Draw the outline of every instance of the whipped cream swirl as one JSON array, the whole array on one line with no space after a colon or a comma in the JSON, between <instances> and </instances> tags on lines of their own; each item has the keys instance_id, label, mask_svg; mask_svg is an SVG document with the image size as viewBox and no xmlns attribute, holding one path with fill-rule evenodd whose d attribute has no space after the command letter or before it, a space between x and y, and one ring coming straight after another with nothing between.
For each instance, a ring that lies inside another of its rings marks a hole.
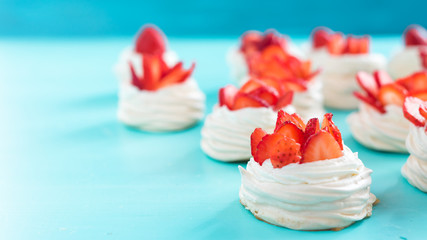
<instances>
[{"instance_id":1,"label":"whipped cream swirl","mask_svg":"<svg viewBox=\"0 0 427 240\"><path fill-rule=\"evenodd\" d=\"M306 91L298 92L294 92L294 95L292 103L295 108L297 113L305 120L307 120L311 118L316 117L321 119L325 112L323 106L322 83L319 78L315 78L310 80Z\"/></svg>"},{"instance_id":2,"label":"whipped cream swirl","mask_svg":"<svg viewBox=\"0 0 427 240\"><path fill-rule=\"evenodd\" d=\"M270 160L266 160L261 167L253 158L248 162L246 170L239 166L242 177L242 183L239 194L241 203L254 214L257 218L272 224L298 230L324 230L345 227L372 214L372 205L377 198L370 192L371 176L372 170L366 168L358 157L357 153L353 153L348 147L344 146L344 157L301 164L290 164L281 168L273 168Z\"/></svg>"},{"instance_id":3,"label":"whipped cream swirl","mask_svg":"<svg viewBox=\"0 0 427 240\"><path fill-rule=\"evenodd\" d=\"M198 87L197 82L191 78L180 84L175 84L153 91L140 90L127 81L122 81L120 84L118 117L123 123L148 131L170 131L183 129L191 126L203 118L204 108L205 96Z\"/></svg>"},{"instance_id":4,"label":"whipped cream swirl","mask_svg":"<svg viewBox=\"0 0 427 240\"><path fill-rule=\"evenodd\" d=\"M358 100L353 96L353 92L360 89L356 81L355 76L358 71L363 71L371 73L376 70L384 69L386 65L386 60L383 55L371 53L367 54L346 54L334 56L329 54L326 49L321 49L317 50L312 50L309 55L315 69L320 68L322 71L319 76L323 83L323 93L325 105L331 107L341 109L355 109L358 105Z\"/></svg>"},{"instance_id":5,"label":"whipped cream swirl","mask_svg":"<svg viewBox=\"0 0 427 240\"><path fill-rule=\"evenodd\" d=\"M389 62L387 67L390 74L393 78L400 78L405 77L415 72L423 70L423 68L421 60L419 51L419 47L415 47L406 47L402 49L394 54Z\"/></svg>"},{"instance_id":6,"label":"whipped cream swirl","mask_svg":"<svg viewBox=\"0 0 427 240\"><path fill-rule=\"evenodd\" d=\"M405 144L406 137L408 136L410 123L405 118L403 115L402 108L396 105L388 105L385 107L386 113L382 114L370 106L364 103L360 103L359 112L355 112L350 115L347 120L354 138L365 147L377 150L385 151L406 153L407 151Z\"/></svg>"},{"instance_id":7,"label":"whipped cream swirl","mask_svg":"<svg viewBox=\"0 0 427 240\"><path fill-rule=\"evenodd\" d=\"M201 148L207 155L217 160L229 162L247 160L251 157L251 152L250 137L255 128L263 128L267 133L271 133L274 130L277 117L277 112L270 108L266 108L262 107L258 108L247 108L231 111L225 106L221 106L215 105L213 111L206 119L201 132L202 137L201 142ZM295 110L292 106L288 106L283 110L289 113L293 113Z\"/></svg>"},{"instance_id":8,"label":"whipped cream swirl","mask_svg":"<svg viewBox=\"0 0 427 240\"><path fill-rule=\"evenodd\" d=\"M406 146L410 154L410 155L407 161L403 166L401 170L402 175L407 179L409 183L424 192L427 192L427 134L425 131L425 127L417 127L411 124L410 132L406 141Z\"/></svg>"}]
</instances>

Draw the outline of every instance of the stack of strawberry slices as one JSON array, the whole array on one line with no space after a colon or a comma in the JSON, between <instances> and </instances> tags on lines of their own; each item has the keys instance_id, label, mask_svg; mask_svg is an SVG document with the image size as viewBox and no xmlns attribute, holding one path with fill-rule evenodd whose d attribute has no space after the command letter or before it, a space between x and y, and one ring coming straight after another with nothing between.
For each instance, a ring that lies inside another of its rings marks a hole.
<instances>
[{"instance_id":1,"label":"stack of strawberry slices","mask_svg":"<svg viewBox=\"0 0 427 240\"><path fill-rule=\"evenodd\" d=\"M260 128L256 128L251 135L251 145L252 157L245 169L239 166L242 177L242 183L239 194L241 203L259 219L272 224L298 230L314 230L341 229L372 214L372 206L377 197L370 193L371 176L371 170L365 167L356 154L343 144L340 131L333 121L330 113L325 114L321 124L318 118L312 118L306 123L297 115L279 111L274 131L270 134Z\"/></svg>"},{"instance_id":2,"label":"stack of strawberry slices","mask_svg":"<svg viewBox=\"0 0 427 240\"><path fill-rule=\"evenodd\" d=\"M274 121L277 111L283 109L288 112L294 112L295 110L291 105L293 95L293 91L283 92L278 92L276 89L257 79L252 79L248 81L239 89L231 85L229 85L219 90L219 103L215 105L212 113L207 117L202 130L201 146L203 150L208 156L221 161L237 161L248 160L251 154L249 138L253 129L260 126L270 130L274 129L273 121Z\"/></svg>"},{"instance_id":3,"label":"stack of strawberry slices","mask_svg":"<svg viewBox=\"0 0 427 240\"><path fill-rule=\"evenodd\" d=\"M406 141L406 146L410 155L407 161L401 169L402 174L408 181L412 185L424 192L427 192L427 101L412 97L406 97L403 108L405 117L411 122L410 132Z\"/></svg>"},{"instance_id":4,"label":"stack of strawberry slices","mask_svg":"<svg viewBox=\"0 0 427 240\"><path fill-rule=\"evenodd\" d=\"M370 73L376 70L384 69L386 64L386 60L384 56L370 52L370 40L369 36L358 37L351 35L346 36L339 32L334 32L326 28L318 28L313 31L312 38L312 45L309 56L313 63L315 68L321 68L322 70L320 77L323 84L323 92L325 105L333 108L344 109L352 109L357 108L358 103L352 92L359 89L355 79L356 72L365 71Z\"/></svg>"},{"instance_id":5,"label":"stack of strawberry slices","mask_svg":"<svg viewBox=\"0 0 427 240\"><path fill-rule=\"evenodd\" d=\"M417 25L408 26L403 35L404 44L403 48L398 50L392 57L388 65L388 70L393 78L401 78L415 72L427 69L427 30L421 26Z\"/></svg>"},{"instance_id":6,"label":"stack of strawberry slices","mask_svg":"<svg viewBox=\"0 0 427 240\"><path fill-rule=\"evenodd\" d=\"M269 31L263 34L253 31L248 31L241 38L241 45L238 51L231 51L230 56L230 63L232 72L239 72L239 82L243 83L249 79L255 77L274 87L296 92L293 104L297 112L305 118L315 115L321 115L324 113L323 106L323 100L321 92L321 83L315 79L319 72L319 70L313 72L311 62L302 59L301 55L291 43L274 31ZM240 62L235 59L243 59Z\"/></svg>"},{"instance_id":7,"label":"stack of strawberry slices","mask_svg":"<svg viewBox=\"0 0 427 240\"><path fill-rule=\"evenodd\" d=\"M373 75L363 72L358 73L356 78L358 83L363 90L362 92L355 92L354 94L360 101L359 111L350 115L348 119L351 131L355 139L366 147L377 150L395 152L407 152L405 141L409 131L409 122L405 120L402 109L405 98L408 96L416 97L422 99L427 100L427 72L418 72L404 78L399 79L394 82L386 72L382 71L376 71Z\"/></svg>"},{"instance_id":8,"label":"stack of strawberry slices","mask_svg":"<svg viewBox=\"0 0 427 240\"><path fill-rule=\"evenodd\" d=\"M168 54L166 50L166 43L162 33L156 27L150 26L145 26L138 36L134 47L132 51L125 50L116 67L120 82L119 103L118 117L125 124L149 131L170 131L183 129L192 126L203 117L205 96L200 90L196 82L191 76L195 67L194 62L189 68L185 68L182 62L177 62L172 58L173 54Z\"/></svg>"}]
</instances>

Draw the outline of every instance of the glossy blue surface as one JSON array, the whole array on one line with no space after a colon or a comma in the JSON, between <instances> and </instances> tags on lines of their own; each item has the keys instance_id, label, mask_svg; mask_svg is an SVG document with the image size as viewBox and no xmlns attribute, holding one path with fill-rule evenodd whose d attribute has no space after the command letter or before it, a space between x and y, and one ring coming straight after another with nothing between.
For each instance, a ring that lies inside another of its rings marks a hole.
<instances>
[{"instance_id":1,"label":"glossy blue surface","mask_svg":"<svg viewBox=\"0 0 427 240\"><path fill-rule=\"evenodd\" d=\"M111 70L120 51L131 42L131 38L115 39L97 39L56 40L48 39L0 39L0 183L0 239L245 239L422 239L425 235L425 221L427 217L427 195L410 186L399 173L408 155L383 153L368 150L353 140L344 119L350 112L333 110L334 119L341 130L345 142L353 151L357 151L367 167L374 170L371 190L382 202L374 208L373 216L338 232L301 232L273 226L255 219L239 202L238 196L240 177L236 164L221 163L205 156L199 146L201 124L181 132L156 134L141 132L123 125L116 120L117 96L117 83ZM197 60L195 76L207 97L207 114L217 99L217 89L230 82L224 55L234 40L213 40L171 39L171 46L186 62ZM386 54L399 42L398 38L374 38L374 49Z\"/></svg>"}]
</instances>

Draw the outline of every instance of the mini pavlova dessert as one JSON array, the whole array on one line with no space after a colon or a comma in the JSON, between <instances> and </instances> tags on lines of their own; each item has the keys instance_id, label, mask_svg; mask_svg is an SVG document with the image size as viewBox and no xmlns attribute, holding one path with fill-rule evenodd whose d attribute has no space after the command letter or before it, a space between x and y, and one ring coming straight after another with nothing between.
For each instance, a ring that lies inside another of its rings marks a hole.
<instances>
[{"instance_id":1,"label":"mini pavlova dessert","mask_svg":"<svg viewBox=\"0 0 427 240\"><path fill-rule=\"evenodd\" d=\"M302 53L297 47L290 42L287 36L281 34L274 30L268 30L263 33L256 31L248 31L243 34L240 39L240 46L231 48L227 55L227 61L230 67L231 75L234 81L235 81L240 85L244 84L250 77L249 76L250 69L254 66L253 58L256 58L266 50L270 48L276 48L286 53L296 56L301 57Z\"/></svg>"},{"instance_id":2,"label":"mini pavlova dessert","mask_svg":"<svg viewBox=\"0 0 427 240\"><path fill-rule=\"evenodd\" d=\"M405 100L403 108L404 116L411 122L410 131L406 141L406 146L410 154L409 158L402 168L401 171L402 175L407 179L410 184L424 192L427 192L427 101L412 97L405 98Z\"/></svg>"},{"instance_id":3,"label":"mini pavlova dessert","mask_svg":"<svg viewBox=\"0 0 427 240\"><path fill-rule=\"evenodd\" d=\"M263 82L252 78L239 89L231 85L229 85L219 90L219 104L215 105L212 113L207 116L201 132L202 137L201 142L201 148L207 155L214 159L227 162L249 160L251 155L250 142L250 136L254 128L259 127L272 130L275 126L272 123L276 117L277 111L283 109L291 114L296 110L290 105L292 101L293 92L288 92L280 94L272 87L268 86Z\"/></svg>"},{"instance_id":4,"label":"mini pavlova dessert","mask_svg":"<svg viewBox=\"0 0 427 240\"><path fill-rule=\"evenodd\" d=\"M406 153L405 141L409 131L409 122L405 120L402 111L403 102L406 96L413 96L427 99L427 73L423 72L416 73L406 78L399 79L394 83L389 75L383 71L376 71L373 75L363 72L359 72L356 77L358 83L363 90L363 93L355 91L354 95L360 100L359 111L351 114L348 118L348 122L353 136L358 142L368 148L384 151Z\"/></svg>"},{"instance_id":5,"label":"mini pavlova dessert","mask_svg":"<svg viewBox=\"0 0 427 240\"><path fill-rule=\"evenodd\" d=\"M284 112L279 112L275 130L270 134L260 128L256 128L251 135L251 146L252 156L245 169L239 166L242 179L239 196L242 204L253 213L256 218L274 225L300 230L339 230L372 215L372 206L377 199L370 191L372 170L366 168L356 154L343 144L340 131L332 120L332 114L326 113L321 125L318 118L312 118L306 124L297 116L292 116Z\"/></svg>"},{"instance_id":6,"label":"mini pavlova dessert","mask_svg":"<svg viewBox=\"0 0 427 240\"><path fill-rule=\"evenodd\" d=\"M182 61L174 64L168 63L165 59L165 43L159 32L154 27L147 27L141 33L137 41L134 53L138 60L128 59L127 66L129 74L123 70L118 71L119 81L119 103L118 116L119 120L126 124L143 130L152 131L170 131L184 129L193 125L203 118L205 96L198 87L197 83L191 76L195 66L194 62L188 70L184 69ZM125 61L124 58L120 58L117 69L122 69L121 61Z\"/></svg>"},{"instance_id":7,"label":"mini pavlova dessert","mask_svg":"<svg viewBox=\"0 0 427 240\"><path fill-rule=\"evenodd\" d=\"M408 75L414 72L423 70L427 68L427 31L422 27L418 25L411 25L404 31L404 47L396 52L392 57L388 64L388 70L390 74L393 78L400 78Z\"/></svg>"},{"instance_id":8,"label":"mini pavlova dessert","mask_svg":"<svg viewBox=\"0 0 427 240\"><path fill-rule=\"evenodd\" d=\"M384 69L386 65L386 58L382 55L370 52L370 40L369 36L358 37L351 35L345 36L339 32L334 32L326 28L316 28L312 35L312 45L309 51L309 57L312 61L315 68L320 68L322 71L319 77L323 84L323 93L325 105L329 107L341 109L353 109L357 108L358 102L356 98L352 94L354 90L359 90L358 86L355 80L356 73L360 71L365 71L371 73L376 70Z\"/></svg>"},{"instance_id":9,"label":"mini pavlova dessert","mask_svg":"<svg viewBox=\"0 0 427 240\"><path fill-rule=\"evenodd\" d=\"M239 51L231 51L231 56L240 56L244 60L244 64L238 64L246 66L244 71L240 71L239 75L242 82L254 77L274 87L280 91L280 88L289 91L294 91L294 96L293 105L296 109L296 112L304 118L310 118L314 116L322 116L324 113L323 104L322 87L321 83L316 76L318 75L319 71L313 71L310 61L303 60L295 47L288 47L292 46L285 38L281 37L273 32L263 35L257 32L248 32L242 36L242 44ZM238 69L244 69L231 64L238 62L237 60L229 61L234 72Z\"/></svg>"}]
</instances>

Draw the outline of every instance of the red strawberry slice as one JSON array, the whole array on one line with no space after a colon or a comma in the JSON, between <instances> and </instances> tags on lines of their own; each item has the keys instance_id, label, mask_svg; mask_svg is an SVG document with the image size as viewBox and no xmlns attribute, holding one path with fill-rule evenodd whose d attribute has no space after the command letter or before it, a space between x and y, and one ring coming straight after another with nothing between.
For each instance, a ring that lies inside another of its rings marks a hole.
<instances>
[{"instance_id":1,"label":"red strawberry slice","mask_svg":"<svg viewBox=\"0 0 427 240\"><path fill-rule=\"evenodd\" d=\"M426 120L420 113L420 107L423 103L423 101L417 98L413 97L407 97L404 102L403 109L403 113L405 117L406 118L416 126L421 127L425 126L426 124Z\"/></svg>"},{"instance_id":2,"label":"red strawberry slice","mask_svg":"<svg viewBox=\"0 0 427 240\"><path fill-rule=\"evenodd\" d=\"M245 93L249 93L256 89L260 87L265 86L265 84L261 81L257 79L251 78L253 79L249 79L240 89L240 91Z\"/></svg>"},{"instance_id":3,"label":"red strawberry slice","mask_svg":"<svg viewBox=\"0 0 427 240\"><path fill-rule=\"evenodd\" d=\"M231 85L227 85L219 90L219 106L224 106L224 105L228 107L228 109L232 110L234 104L234 100L238 92L238 90L235 86Z\"/></svg>"},{"instance_id":4,"label":"red strawberry slice","mask_svg":"<svg viewBox=\"0 0 427 240\"><path fill-rule=\"evenodd\" d=\"M343 53L345 46L346 48L346 43L341 33L335 33L330 36L330 40L328 43L328 50L330 54L335 55L339 55Z\"/></svg>"},{"instance_id":5,"label":"red strawberry slice","mask_svg":"<svg viewBox=\"0 0 427 240\"><path fill-rule=\"evenodd\" d=\"M251 95L257 97L266 101L269 105L273 106L277 103L278 99L278 94L276 90L274 88L266 86L262 86L250 92L249 95Z\"/></svg>"},{"instance_id":6,"label":"red strawberry slice","mask_svg":"<svg viewBox=\"0 0 427 240\"><path fill-rule=\"evenodd\" d=\"M418 25L414 25L409 27L407 28L410 28L406 31L405 36L405 45L408 46L412 46L427 45L427 37L426 30L422 27Z\"/></svg>"},{"instance_id":7,"label":"red strawberry slice","mask_svg":"<svg viewBox=\"0 0 427 240\"><path fill-rule=\"evenodd\" d=\"M354 54L358 54L359 52L359 40L356 38L352 36L348 36L348 38L346 40L346 47L344 51L345 53Z\"/></svg>"},{"instance_id":8,"label":"red strawberry slice","mask_svg":"<svg viewBox=\"0 0 427 240\"><path fill-rule=\"evenodd\" d=\"M158 28L149 26L150 27L143 27L142 31L139 35L136 41L135 47L135 51L139 53L146 54L161 55L165 52L166 48L166 45L164 40L163 35L159 29Z\"/></svg>"},{"instance_id":9,"label":"red strawberry slice","mask_svg":"<svg viewBox=\"0 0 427 240\"><path fill-rule=\"evenodd\" d=\"M276 146L279 141L283 139L283 135L274 133L272 134L268 134L264 136L258 145L257 148L255 155L253 156L255 161L259 163L262 167L262 165L265 160L270 158L271 154L273 151L273 147Z\"/></svg>"},{"instance_id":10,"label":"red strawberry slice","mask_svg":"<svg viewBox=\"0 0 427 240\"><path fill-rule=\"evenodd\" d=\"M361 93L355 91L354 93L353 91L354 96L360 100L371 106L375 109L381 113L385 113L386 112L383 105L375 98L368 96L366 96Z\"/></svg>"},{"instance_id":11,"label":"red strawberry slice","mask_svg":"<svg viewBox=\"0 0 427 240\"><path fill-rule=\"evenodd\" d=\"M291 104L293 98L294 92L288 91L278 98L278 99L275 106L272 108L276 111L284 108L290 104Z\"/></svg>"},{"instance_id":12,"label":"red strawberry slice","mask_svg":"<svg viewBox=\"0 0 427 240\"><path fill-rule=\"evenodd\" d=\"M407 93L406 89L399 85L394 83L393 83L382 86L378 93L378 99L381 103L384 106L389 104L393 104L398 106L402 106Z\"/></svg>"},{"instance_id":13,"label":"red strawberry slice","mask_svg":"<svg viewBox=\"0 0 427 240\"><path fill-rule=\"evenodd\" d=\"M252 156L255 156L257 151L257 147L261 141L263 137L267 135L267 134L264 130L260 128L256 128L252 134L251 135L251 152Z\"/></svg>"},{"instance_id":14,"label":"red strawberry slice","mask_svg":"<svg viewBox=\"0 0 427 240\"><path fill-rule=\"evenodd\" d=\"M131 81L132 85L133 85L139 89L142 90L144 89L144 84L143 82L136 74L133 66L132 63L129 62L129 65L131 73L131 79L132 77Z\"/></svg>"},{"instance_id":15,"label":"red strawberry slice","mask_svg":"<svg viewBox=\"0 0 427 240\"><path fill-rule=\"evenodd\" d=\"M343 150L343 146L342 137L340 131L333 121L332 118L333 114L331 113L326 113L324 116L321 127L322 127L322 130L324 130L330 133L335 139L339 145L341 150Z\"/></svg>"},{"instance_id":16,"label":"red strawberry slice","mask_svg":"<svg viewBox=\"0 0 427 240\"><path fill-rule=\"evenodd\" d=\"M260 43L262 41L263 37L259 32L255 31L249 31L245 33L244 34L241 39L242 44L241 46L241 50L244 52L250 49L250 48L255 50ZM256 50L258 50L257 48Z\"/></svg>"},{"instance_id":17,"label":"red strawberry slice","mask_svg":"<svg viewBox=\"0 0 427 240\"><path fill-rule=\"evenodd\" d=\"M420 99L424 101L427 101L427 90L422 90L420 91L415 91L410 93L409 96L415 97Z\"/></svg>"},{"instance_id":18,"label":"red strawberry slice","mask_svg":"<svg viewBox=\"0 0 427 240\"><path fill-rule=\"evenodd\" d=\"M396 84L397 83L405 88L410 92L416 91L427 90L427 71L422 71L413 74L407 77L396 80Z\"/></svg>"},{"instance_id":19,"label":"red strawberry slice","mask_svg":"<svg viewBox=\"0 0 427 240\"><path fill-rule=\"evenodd\" d=\"M392 78L390 77L388 73L382 70L378 70L373 73L375 80L376 83L378 88L382 87L382 86L393 82Z\"/></svg>"},{"instance_id":20,"label":"red strawberry slice","mask_svg":"<svg viewBox=\"0 0 427 240\"><path fill-rule=\"evenodd\" d=\"M420 57L423 68L426 69L427 67L427 47L420 47L419 50L419 57Z\"/></svg>"},{"instance_id":21,"label":"red strawberry slice","mask_svg":"<svg viewBox=\"0 0 427 240\"><path fill-rule=\"evenodd\" d=\"M275 60L284 61L288 56L283 48L277 45L271 45L267 47L262 51L261 56L264 61L268 61Z\"/></svg>"},{"instance_id":22,"label":"red strawberry slice","mask_svg":"<svg viewBox=\"0 0 427 240\"><path fill-rule=\"evenodd\" d=\"M161 68L161 57L156 55L143 55L143 71L144 88L147 90L154 90L158 89L158 84L162 75Z\"/></svg>"},{"instance_id":23,"label":"red strawberry slice","mask_svg":"<svg viewBox=\"0 0 427 240\"><path fill-rule=\"evenodd\" d=\"M370 40L369 36L364 36L366 37L362 37L358 39L358 42L359 52L357 53L362 54L369 53Z\"/></svg>"},{"instance_id":24,"label":"red strawberry slice","mask_svg":"<svg viewBox=\"0 0 427 240\"><path fill-rule=\"evenodd\" d=\"M322 47L327 46L328 43L330 39L330 33L329 35L330 30L325 28L320 28L319 30L315 30L315 31L312 37L312 43L314 48L318 48Z\"/></svg>"},{"instance_id":25,"label":"red strawberry slice","mask_svg":"<svg viewBox=\"0 0 427 240\"><path fill-rule=\"evenodd\" d=\"M419 108L419 112L424 118L425 119L427 120L427 101L423 101L425 102L422 102Z\"/></svg>"},{"instance_id":26,"label":"red strawberry slice","mask_svg":"<svg viewBox=\"0 0 427 240\"><path fill-rule=\"evenodd\" d=\"M278 93L280 95L284 94L286 92L285 87L279 80L272 78L263 78L259 80L261 81L266 85L274 88Z\"/></svg>"},{"instance_id":27,"label":"red strawberry slice","mask_svg":"<svg viewBox=\"0 0 427 240\"><path fill-rule=\"evenodd\" d=\"M279 110L275 128L274 132L275 132L286 122L291 122L298 126L303 132L306 126L300 116L296 113L290 114L282 110Z\"/></svg>"},{"instance_id":28,"label":"red strawberry slice","mask_svg":"<svg viewBox=\"0 0 427 240\"><path fill-rule=\"evenodd\" d=\"M260 43L259 48L262 49L267 48L265 47L274 45L279 46L284 49L285 48L287 43L285 38L281 37L276 31L272 30L267 30L265 35L263 39Z\"/></svg>"},{"instance_id":29,"label":"red strawberry slice","mask_svg":"<svg viewBox=\"0 0 427 240\"><path fill-rule=\"evenodd\" d=\"M296 125L290 121L286 121L288 122L283 123L281 127L279 127L277 131L274 132L277 133L289 138L293 139L295 142L301 145L303 144L304 138L304 132Z\"/></svg>"},{"instance_id":30,"label":"red strawberry slice","mask_svg":"<svg viewBox=\"0 0 427 240\"><path fill-rule=\"evenodd\" d=\"M375 79L371 74L364 72L359 72L356 74L356 78L357 82L362 89L371 97L376 98L378 92L379 87L378 89L377 83Z\"/></svg>"},{"instance_id":31,"label":"red strawberry slice","mask_svg":"<svg viewBox=\"0 0 427 240\"><path fill-rule=\"evenodd\" d=\"M238 110L243 108L254 107L252 108L264 107L268 107L268 103L262 99L250 95L246 93L240 92L238 92L235 98L234 105L233 104L232 110Z\"/></svg>"},{"instance_id":32,"label":"red strawberry slice","mask_svg":"<svg viewBox=\"0 0 427 240\"><path fill-rule=\"evenodd\" d=\"M317 161L337 158L343 156L343 153L340 146L332 135L324 130L320 130L320 131L311 136L306 142L302 150L302 158L300 162L303 163L313 162Z\"/></svg>"},{"instance_id":33,"label":"red strawberry slice","mask_svg":"<svg viewBox=\"0 0 427 240\"><path fill-rule=\"evenodd\" d=\"M299 163L301 159L300 146L300 144L296 143L293 139L285 137L281 139L275 144L276 145L271 146L270 153L270 157L273 168L280 168L292 163Z\"/></svg>"},{"instance_id":34,"label":"red strawberry slice","mask_svg":"<svg viewBox=\"0 0 427 240\"><path fill-rule=\"evenodd\" d=\"M306 142L307 139L311 136L320 131L320 127L319 120L318 118L311 118L307 123L304 133L304 141L302 142Z\"/></svg>"},{"instance_id":35,"label":"red strawberry slice","mask_svg":"<svg viewBox=\"0 0 427 240\"><path fill-rule=\"evenodd\" d=\"M282 81L282 82L286 89L290 91L299 92L306 91L307 89L307 81L302 80L304 79L296 78L291 78L287 79Z\"/></svg>"},{"instance_id":36,"label":"red strawberry slice","mask_svg":"<svg viewBox=\"0 0 427 240\"><path fill-rule=\"evenodd\" d=\"M162 88L176 83L181 83L185 81L192 73L195 67L195 64L193 63L189 70L185 70L181 67L183 66L182 62L179 62L171 69L166 73L164 77L160 79L160 81L158 85L158 88Z\"/></svg>"}]
</instances>

